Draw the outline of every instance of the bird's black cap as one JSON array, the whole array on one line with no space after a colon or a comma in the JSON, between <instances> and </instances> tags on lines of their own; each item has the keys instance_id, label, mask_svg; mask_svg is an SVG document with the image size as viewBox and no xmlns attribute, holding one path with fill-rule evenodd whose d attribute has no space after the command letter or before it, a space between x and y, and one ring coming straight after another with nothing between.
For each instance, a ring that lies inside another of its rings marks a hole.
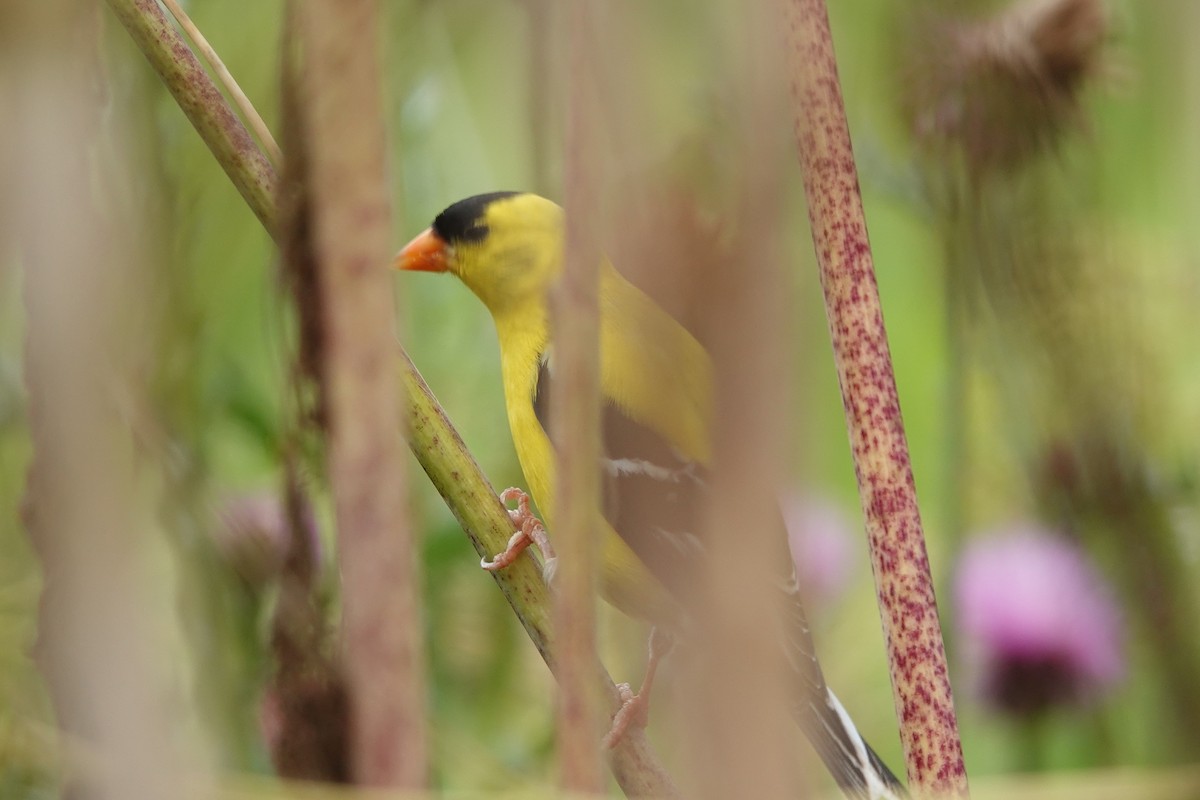
<instances>
[{"instance_id":1,"label":"bird's black cap","mask_svg":"<svg viewBox=\"0 0 1200 800\"><path fill-rule=\"evenodd\" d=\"M492 203L498 200L515 196L520 193L513 191L501 191L477 195L458 201L447 208L437 216L433 223L433 230L442 240L451 243L480 241L488 234L488 229L483 220L485 210Z\"/></svg>"}]
</instances>

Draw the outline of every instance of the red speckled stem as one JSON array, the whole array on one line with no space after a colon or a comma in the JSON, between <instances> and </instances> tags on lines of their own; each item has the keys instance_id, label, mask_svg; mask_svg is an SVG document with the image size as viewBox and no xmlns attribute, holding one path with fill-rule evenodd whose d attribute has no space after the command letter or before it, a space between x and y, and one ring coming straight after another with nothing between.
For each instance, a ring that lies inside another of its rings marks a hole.
<instances>
[{"instance_id":1,"label":"red speckled stem","mask_svg":"<svg viewBox=\"0 0 1200 800\"><path fill-rule=\"evenodd\" d=\"M910 788L919 796L968 796L968 787L935 599L873 265L826 7L824 0L792 0L788 4L788 47L796 118L795 127L816 252L866 524Z\"/></svg>"}]
</instances>

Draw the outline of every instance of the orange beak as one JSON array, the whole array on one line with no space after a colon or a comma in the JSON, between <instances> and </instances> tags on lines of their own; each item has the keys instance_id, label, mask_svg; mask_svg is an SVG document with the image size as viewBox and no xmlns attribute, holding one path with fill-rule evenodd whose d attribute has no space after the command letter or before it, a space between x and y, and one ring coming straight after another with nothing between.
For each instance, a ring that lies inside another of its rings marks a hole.
<instances>
[{"instance_id":1,"label":"orange beak","mask_svg":"<svg viewBox=\"0 0 1200 800\"><path fill-rule=\"evenodd\" d=\"M401 249L394 259L393 266L397 269L418 271L443 272L448 269L448 255L446 243L431 228L425 230Z\"/></svg>"}]
</instances>

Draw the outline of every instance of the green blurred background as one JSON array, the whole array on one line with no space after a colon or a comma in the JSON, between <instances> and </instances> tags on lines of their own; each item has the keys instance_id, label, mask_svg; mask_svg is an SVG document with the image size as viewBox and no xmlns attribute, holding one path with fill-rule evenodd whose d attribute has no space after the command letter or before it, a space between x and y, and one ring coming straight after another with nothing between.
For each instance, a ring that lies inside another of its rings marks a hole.
<instances>
[{"instance_id":1,"label":"green blurred background","mask_svg":"<svg viewBox=\"0 0 1200 800\"><path fill-rule=\"evenodd\" d=\"M148 221L155 269L141 313L154 344L143 374L155 428L147 459L157 524L146 559L169 649L161 659L182 739L224 771L270 772L257 709L271 667L264 644L272 590L248 586L214 544L228 498L281 486L280 440L293 326L271 242L118 25L104 15L112 107L130 117L143 165L120 200ZM1040 230L1068 229L1089 281L1070 281L1054 302L1087 310L1066 319L1101 320L1104 350L1078 356L1106 360L1096 393L1125 398L1139 467L1152 472L1181 574L1194 577L1200 546L1196 462L1200 441L1200 376L1194 307L1200 300L1194 221L1200 211L1200 63L1192 53L1200 16L1193 0L1111 3L1102 67L1080 92L1078 114L1038 167ZM951 236L929 195L930 169L905 129L899 96L914 10L882 0L838 0L830 11L934 575L948 626L952 566L966 535L1021 519L1046 517L1032 463L1064 412L1047 392L1027 393L1028 415L1016 414L1006 378L1036 374L1021 364L1061 356L1054 344L1005 342L1003 324L956 329L947 310ZM516 0L385 3L388 95L398 247L453 200L494 189L537 188L560 200L560 125L530 133L556 113L531 103L530 3ZM451 516L412 461L414 507L420 526L436 786L444 790L529 788L554 782L551 678ZM897 771L902 763L857 499L797 168L789 160L785 172L797 387L795 490L828 498L845 509L855 532L853 570L845 591L813 613L825 672L875 747ZM22 315L19 268L4 268L0 284L0 797L48 796L55 784L50 707L28 652L35 634L39 571L21 526L19 511L30 450L21 381ZM967 765L972 778L1032 768L1162 767L1191 761L1200 746L1170 712L1175 702L1127 591L1127 667L1123 683L1087 709L1054 711L1033 727L987 710L954 672ZM496 487L522 484L504 413L494 332L484 310L463 286L440 276L406 276L396 280L403 343ZM719 60L710 55L716 16L668 1L626 8L630 33L605 54L638 84L626 90L649 120L631 162L646 175L669 171L720 119ZM188 10L271 126L277 129L279 1L193 0ZM616 680L640 679L644 629L606 610L603 625L605 659ZM1079 536L1116 585L1124 556L1109 538ZM1197 619L1191 582L1171 598L1184 619ZM318 492L317 514L328 553L334 551L329 508ZM330 618L336 616L336 571L326 560ZM960 430L952 426L954 402L964 403ZM1010 373L996 367L1007 357L1019 362ZM965 441L971 470L961 471Z\"/></svg>"}]
</instances>

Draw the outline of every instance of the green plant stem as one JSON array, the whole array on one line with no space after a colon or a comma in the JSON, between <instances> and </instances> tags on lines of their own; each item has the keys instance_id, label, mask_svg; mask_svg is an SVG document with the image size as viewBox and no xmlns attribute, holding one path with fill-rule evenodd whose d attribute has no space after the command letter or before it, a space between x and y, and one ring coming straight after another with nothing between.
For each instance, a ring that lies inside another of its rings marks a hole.
<instances>
[{"instance_id":1,"label":"green plant stem","mask_svg":"<svg viewBox=\"0 0 1200 800\"><path fill-rule=\"evenodd\" d=\"M401 349L398 358L403 383L410 445L419 462L481 557L490 558L503 549L512 533L512 523L495 493L408 356ZM535 645L553 671L557 668L552 654L556 650L551 622L552 602L536 561L526 554L508 568L491 573ZM678 791L651 748L642 729L630 728L610 755L610 770L628 797L678 797ZM594 667L611 711L615 711L621 703L615 686L598 661Z\"/></svg>"},{"instance_id":2,"label":"green plant stem","mask_svg":"<svg viewBox=\"0 0 1200 800\"><path fill-rule=\"evenodd\" d=\"M111 8L130 33L265 228L275 234L277 176L243 125L234 115L181 36L168 23L154 0L107 0ZM403 349L396 347L403 388L401 399L412 451L481 557L490 557L504 549L513 531L511 520L494 491ZM535 560L527 554L510 567L492 575L547 664L554 670L554 640L550 619L551 599ZM630 729L609 755L611 772L627 796L670 798L680 794L640 729ZM612 712L621 705L616 687L599 662L595 663L598 680Z\"/></svg>"},{"instance_id":3,"label":"green plant stem","mask_svg":"<svg viewBox=\"0 0 1200 800\"><path fill-rule=\"evenodd\" d=\"M1044 713L1033 712L1019 721L1015 727L1017 743L1017 772L1029 774L1041 772L1046 769L1046 749L1049 738L1047 734L1049 721Z\"/></svg>"},{"instance_id":4,"label":"green plant stem","mask_svg":"<svg viewBox=\"0 0 1200 800\"><path fill-rule=\"evenodd\" d=\"M235 113L180 32L168 18L156 0L108 0L108 4L160 77L168 90L254 213L273 236L276 216L275 173L269 161Z\"/></svg>"}]
</instances>

